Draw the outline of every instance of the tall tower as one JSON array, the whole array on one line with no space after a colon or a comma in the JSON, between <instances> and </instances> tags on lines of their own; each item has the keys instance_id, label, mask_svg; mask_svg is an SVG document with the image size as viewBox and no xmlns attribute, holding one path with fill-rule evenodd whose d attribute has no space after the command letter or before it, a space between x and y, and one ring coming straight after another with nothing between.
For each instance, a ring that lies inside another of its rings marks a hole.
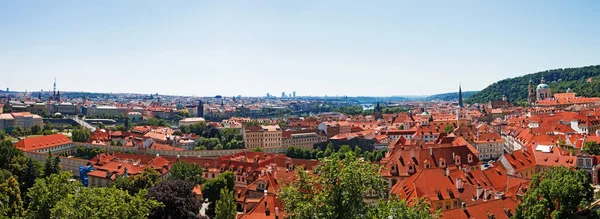
<instances>
[{"instance_id":1,"label":"tall tower","mask_svg":"<svg viewBox=\"0 0 600 219\"><path fill-rule=\"evenodd\" d=\"M383 117L382 108L379 102L377 102L377 104L375 108L374 109L374 116L376 120L384 118Z\"/></svg>"},{"instance_id":2,"label":"tall tower","mask_svg":"<svg viewBox=\"0 0 600 219\"><path fill-rule=\"evenodd\" d=\"M199 103L197 111L198 111L197 114L198 117L203 117L204 111L203 113L204 109L202 100L199 100Z\"/></svg>"},{"instance_id":3,"label":"tall tower","mask_svg":"<svg viewBox=\"0 0 600 219\"><path fill-rule=\"evenodd\" d=\"M53 90L53 95L52 99L55 100L56 98L56 78L54 79Z\"/></svg>"},{"instance_id":4,"label":"tall tower","mask_svg":"<svg viewBox=\"0 0 600 219\"><path fill-rule=\"evenodd\" d=\"M459 85L459 97L457 98L459 98L458 102L459 100L458 104L459 108L463 108L464 107L463 103L462 90L460 82Z\"/></svg>"},{"instance_id":5,"label":"tall tower","mask_svg":"<svg viewBox=\"0 0 600 219\"><path fill-rule=\"evenodd\" d=\"M536 92L535 87L532 80L530 78L528 86L528 102L529 106L533 106L535 103L537 98L536 97Z\"/></svg>"}]
</instances>

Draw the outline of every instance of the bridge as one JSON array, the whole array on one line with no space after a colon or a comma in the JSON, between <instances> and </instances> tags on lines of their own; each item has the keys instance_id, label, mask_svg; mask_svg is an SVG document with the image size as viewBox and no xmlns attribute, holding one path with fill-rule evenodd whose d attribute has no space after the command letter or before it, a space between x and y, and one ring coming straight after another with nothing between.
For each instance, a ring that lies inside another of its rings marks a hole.
<instances>
[{"instance_id":1,"label":"bridge","mask_svg":"<svg viewBox=\"0 0 600 219\"><path fill-rule=\"evenodd\" d=\"M69 117L73 120L83 127L84 127L92 131L92 132L96 130L96 128L90 124L80 119L76 116L71 116L73 117Z\"/></svg>"}]
</instances>

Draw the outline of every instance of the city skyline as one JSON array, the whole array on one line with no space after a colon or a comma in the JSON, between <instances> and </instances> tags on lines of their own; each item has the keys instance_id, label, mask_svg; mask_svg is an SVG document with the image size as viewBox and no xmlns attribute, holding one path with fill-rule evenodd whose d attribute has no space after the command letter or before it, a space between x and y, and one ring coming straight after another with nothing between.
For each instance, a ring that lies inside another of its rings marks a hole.
<instances>
[{"instance_id":1,"label":"city skyline","mask_svg":"<svg viewBox=\"0 0 600 219\"><path fill-rule=\"evenodd\" d=\"M112 2L100 3L56 1L51 3L38 1L35 7L23 2L0 2L0 26L4 30L0 38L0 75L16 75L16 80L0 82L0 87L21 91L51 90L51 81L57 77L59 90L110 93L153 93L190 96L261 96L295 91L301 96L406 96L456 92L457 83L462 82L464 90L480 90L498 80L551 69L586 66L599 64L595 58L600 56L600 30L596 27L598 2L591 1L570 3L541 1L420 3L390 1L364 4L337 1L319 2L263 2L259 3L191 1L168 5L157 2Z\"/></svg>"}]
</instances>

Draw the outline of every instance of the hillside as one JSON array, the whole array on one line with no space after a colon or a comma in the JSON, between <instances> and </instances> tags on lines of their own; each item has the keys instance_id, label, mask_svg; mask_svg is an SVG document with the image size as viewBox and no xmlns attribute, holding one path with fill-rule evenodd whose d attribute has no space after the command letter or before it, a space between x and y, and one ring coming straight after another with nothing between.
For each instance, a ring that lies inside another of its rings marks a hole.
<instances>
[{"instance_id":1,"label":"hillside","mask_svg":"<svg viewBox=\"0 0 600 219\"><path fill-rule=\"evenodd\" d=\"M493 100L497 100L501 99L503 95L506 95L509 101L521 105L526 104L527 100L529 80L533 80L533 83L536 87L540 82L542 76L545 78L546 82L551 88L553 93L564 92L570 87L577 95L582 96L595 97L600 96L600 65L575 68L570 68L549 70L525 75L518 77L501 80L489 86L467 99L466 102L471 103L484 103ZM587 81L591 78L591 82Z\"/></svg>"},{"instance_id":2,"label":"hillside","mask_svg":"<svg viewBox=\"0 0 600 219\"><path fill-rule=\"evenodd\" d=\"M451 92L453 93L448 93L438 94L432 95L425 98L424 99L424 100L429 101L437 100L442 101L457 101L458 99L458 92ZM464 91L462 92L463 96L463 99L466 99L472 96L478 92L479 91Z\"/></svg>"}]
</instances>

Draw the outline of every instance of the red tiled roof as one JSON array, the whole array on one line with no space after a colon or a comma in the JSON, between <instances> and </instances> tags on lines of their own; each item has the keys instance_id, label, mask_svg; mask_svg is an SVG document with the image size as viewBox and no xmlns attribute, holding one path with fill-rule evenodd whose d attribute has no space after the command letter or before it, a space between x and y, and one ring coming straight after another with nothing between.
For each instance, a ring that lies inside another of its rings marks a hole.
<instances>
[{"instance_id":1,"label":"red tiled roof","mask_svg":"<svg viewBox=\"0 0 600 219\"><path fill-rule=\"evenodd\" d=\"M55 135L39 136L35 137L25 138L16 143L15 146L20 149L24 151L34 151L53 147L73 143L69 138L62 134L53 134Z\"/></svg>"}]
</instances>

